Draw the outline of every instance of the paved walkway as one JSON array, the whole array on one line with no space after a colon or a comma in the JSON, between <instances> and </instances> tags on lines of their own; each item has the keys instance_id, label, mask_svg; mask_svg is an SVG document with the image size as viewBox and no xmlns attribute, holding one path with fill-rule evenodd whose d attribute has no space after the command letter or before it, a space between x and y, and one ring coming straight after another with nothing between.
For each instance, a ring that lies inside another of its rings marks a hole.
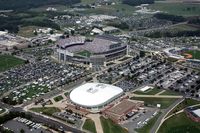
<instances>
[{"instance_id":1,"label":"paved walkway","mask_svg":"<svg viewBox=\"0 0 200 133\"><path fill-rule=\"evenodd\" d=\"M154 95L156 95L157 96L165 92L167 90L162 90L162 91Z\"/></svg>"},{"instance_id":2,"label":"paved walkway","mask_svg":"<svg viewBox=\"0 0 200 133\"><path fill-rule=\"evenodd\" d=\"M100 115L98 114L90 114L86 116L90 118L94 121L97 133L103 133L103 130L100 119Z\"/></svg>"},{"instance_id":3,"label":"paved walkway","mask_svg":"<svg viewBox=\"0 0 200 133\"><path fill-rule=\"evenodd\" d=\"M129 94L129 97L147 97L160 98L181 98L184 96L180 96L166 95L141 95L133 94Z\"/></svg>"}]
</instances>

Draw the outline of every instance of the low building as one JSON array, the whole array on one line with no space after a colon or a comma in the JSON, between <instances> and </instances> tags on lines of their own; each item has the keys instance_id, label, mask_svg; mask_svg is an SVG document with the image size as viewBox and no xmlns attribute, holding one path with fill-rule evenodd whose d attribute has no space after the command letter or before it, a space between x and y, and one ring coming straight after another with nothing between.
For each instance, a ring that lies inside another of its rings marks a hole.
<instances>
[{"instance_id":1,"label":"low building","mask_svg":"<svg viewBox=\"0 0 200 133\"><path fill-rule=\"evenodd\" d=\"M144 102L142 101L138 101L126 99L124 99L117 104L112 106L113 107L108 108L101 112L104 114L104 115L108 117L115 122L118 123L127 119L131 117L137 112L138 112L140 107L144 106Z\"/></svg>"},{"instance_id":2,"label":"low building","mask_svg":"<svg viewBox=\"0 0 200 133\"><path fill-rule=\"evenodd\" d=\"M186 115L194 121L196 122L200 122L200 109L193 107L195 108L186 108L185 111Z\"/></svg>"}]
</instances>

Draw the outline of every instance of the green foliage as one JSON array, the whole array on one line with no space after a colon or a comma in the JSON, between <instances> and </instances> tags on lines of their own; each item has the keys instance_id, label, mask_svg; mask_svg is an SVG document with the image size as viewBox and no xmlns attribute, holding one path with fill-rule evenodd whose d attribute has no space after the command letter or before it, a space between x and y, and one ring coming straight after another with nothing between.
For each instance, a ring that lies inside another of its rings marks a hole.
<instances>
[{"instance_id":1,"label":"green foliage","mask_svg":"<svg viewBox=\"0 0 200 133\"><path fill-rule=\"evenodd\" d=\"M86 120L83 126L83 129L87 130L93 133L96 133L96 129L94 121L93 121L90 119L86 119Z\"/></svg>"},{"instance_id":2,"label":"green foliage","mask_svg":"<svg viewBox=\"0 0 200 133\"><path fill-rule=\"evenodd\" d=\"M161 98L147 97L133 97L130 99L135 100L144 101L144 104L147 106L152 106L156 107L158 105L156 104L161 104L161 109L166 109L168 107L178 99L174 98Z\"/></svg>"},{"instance_id":3,"label":"green foliage","mask_svg":"<svg viewBox=\"0 0 200 133\"><path fill-rule=\"evenodd\" d=\"M200 124L191 120L191 119L187 117L185 113L184 112L179 114L178 114L168 119L163 123L158 131L158 133L199 133L200 131Z\"/></svg>"},{"instance_id":4,"label":"green foliage","mask_svg":"<svg viewBox=\"0 0 200 133\"><path fill-rule=\"evenodd\" d=\"M38 108L32 108L29 110L36 112L44 114L50 116L52 116L54 113L62 111L58 108L54 107L40 107Z\"/></svg>"},{"instance_id":5,"label":"green foliage","mask_svg":"<svg viewBox=\"0 0 200 133\"><path fill-rule=\"evenodd\" d=\"M111 120L109 119L105 119L105 118L101 116L100 118L104 133L127 133L127 131L119 125L115 123Z\"/></svg>"},{"instance_id":6,"label":"green foliage","mask_svg":"<svg viewBox=\"0 0 200 133\"><path fill-rule=\"evenodd\" d=\"M70 5L81 2L80 0L0 0L0 10L18 10L27 9L31 8L38 7L46 5L53 5L58 4L65 5L63 4Z\"/></svg>"},{"instance_id":7,"label":"green foliage","mask_svg":"<svg viewBox=\"0 0 200 133\"><path fill-rule=\"evenodd\" d=\"M158 13L153 16L158 19L162 19L174 22L175 23L183 22L187 20L184 18L185 17L173 15L164 13Z\"/></svg>"},{"instance_id":8,"label":"green foliage","mask_svg":"<svg viewBox=\"0 0 200 133\"><path fill-rule=\"evenodd\" d=\"M25 61L10 55L0 55L0 72L3 71L7 70L13 67L15 67L19 65L21 65L25 63Z\"/></svg>"},{"instance_id":9,"label":"green foliage","mask_svg":"<svg viewBox=\"0 0 200 133\"><path fill-rule=\"evenodd\" d=\"M54 98L55 102L58 102L62 100L64 98L60 95Z\"/></svg>"},{"instance_id":10,"label":"green foliage","mask_svg":"<svg viewBox=\"0 0 200 133\"><path fill-rule=\"evenodd\" d=\"M122 3L124 4L133 5L131 6L136 6L142 4L153 4L154 2L154 0L123 0Z\"/></svg>"}]
</instances>

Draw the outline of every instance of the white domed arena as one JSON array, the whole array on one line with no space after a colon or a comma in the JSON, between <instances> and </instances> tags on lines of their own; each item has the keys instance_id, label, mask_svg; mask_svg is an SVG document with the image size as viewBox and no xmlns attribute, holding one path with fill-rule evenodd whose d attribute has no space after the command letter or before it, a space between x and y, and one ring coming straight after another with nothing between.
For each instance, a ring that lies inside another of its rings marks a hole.
<instances>
[{"instance_id":1,"label":"white domed arena","mask_svg":"<svg viewBox=\"0 0 200 133\"><path fill-rule=\"evenodd\" d=\"M98 83L87 83L85 84L80 86L74 89L70 94L70 98L72 102L76 105L90 109L92 109L97 110L102 108L111 102L119 97L123 94L123 90L121 88L114 86L106 84Z\"/></svg>"}]
</instances>

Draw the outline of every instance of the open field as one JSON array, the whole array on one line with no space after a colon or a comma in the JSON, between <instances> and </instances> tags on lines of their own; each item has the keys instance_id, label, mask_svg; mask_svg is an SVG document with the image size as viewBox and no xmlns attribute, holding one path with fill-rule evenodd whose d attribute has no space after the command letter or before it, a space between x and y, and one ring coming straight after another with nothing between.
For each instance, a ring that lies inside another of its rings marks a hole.
<instances>
[{"instance_id":1,"label":"open field","mask_svg":"<svg viewBox=\"0 0 200 133\"><path fill-rule=\"evenodd\" d=\"M174 98L160 98L146 97L133 97L130 99L135 100L145 101L144 102L144 104L147 106L156 106L157 104L161 104L161 109L164 109L168 107L174 102L178 99Z\"/></svg>"},{"instance_id":2,"label":"open field","mask_svg":"<svg viewBox=\"0 0 200 133\"><path fill-rule=\"evenodd\" d=\"M128 133L128 131L127 131L119 125L117 124L116 124L109 119L107 119L101 116L100 118L104 133Z\"/></svg>"},{"instance_id":3,"label":"open field","mask_svg":"<svg viewBox=\"0 0 200 133\"><path fill-rule=\"evenodd\" d=\"M47 6L43 6L36 8L31 8L30 11L37 12L45 12L48 7L54 8L57 9L57 12L64 12L64 10L68 9L68 7L64 5L45 5Z\"/></svg>"},{"instance_id":4,"label":"open field","mask_svg":"<svg viewBox=\"0 0 200 133\"><path fill-rule=\"evenodd\" d=\"M111 15L115 14L128 15L132 15L136 9L135 7L124 4L117 4L115 5L109 5L98 7L94 9L87 9L83 11L80 11L80 13L87 14L102 14Z\"/></svg>"},{"instance_id":5,"label":"open field","mask_svg":"<svg viewBox=\"0 0 200 133\"><path fill-rule=\"evenodd\" d=\"M86 119L86 120L83 126L83 129L87 130L93 133L96 133L96 129L94 121L90 119Z\"/></svg>"},{"instance_id":6,"label":"open field","mask_svg":"<svg viewBox=\"0 0 200 133\"><path fill-rule=\"evenodd\" d=\"M196 122L194 122L189 118L188 118L184 112L176 115L175 115L172 117L166 120L161 126L158 132L159 133L173 133L171 132L176 133L199 133L200 131L200 124Z\"/></svg>"},{"instance_id":7,"label":"open field","mask_svg":"<svg viewBox=\"0 0 200 133\"><path fill-rule=\"evenodd\" d=\"M33 26L28 26L24 27L20 27L19 30L18 35L24 37L34 37L35 36L33 32L35 29L39 28L41 27Z\"/></svg>"},{"instance_id":8,"label":"open field","mask_svg":"<svg viewBox=\"0 0 200 133\"><path fill-rule=\"evenodd\" d=\"M60 95L54 98L55 103L56 102L60 102L59 101L63 100L63 97Z\"/></svg>"},{"instance_id":9,"label":"open field","mask_svg":"<svg viewBox=\"0 0 200 133\"><path fill-rule=\"evenodd\" d=\"M193 31L200 30L198 28L187 24L178 24L180 25L176 25L169 28L169 30L174 32L183 31Z\"/></svg>"},{"instance_id":10,"label":"open field","mask_svg":"<svg viewBox=\"0 0 200 133\"><path fill-rule=\"evenodd\" d=\"M149 7L150 9L162 11L167 13L175 15L188 16L195 16L200 15L200 5L196 4L179 3L154 3L156 4L149 5Z\"/></svg>"},{"instance_id":11,"label":"open field","mask_svg":"<svg viewBox=\"0 0 200 133\"><path fill-rule=\"evenodd\" d=\"M44 114L50 116L51 116L55 113L58 112L62 111L61 110L55 107L42 107L38 108L31 108L30 110L35 112Z\"/></svg>"},{"instance_id":12,"label":"open field","mask_svg":"<svg viewBox=\"0 0 200 133\"><path fill-rule=\"evenodd\" d=\"M198 50L190 50L192 51L187 51L186 53L190 54L194 57L191 58L196 59L200 59L200 51Z\"/></svg>"},{"instance_id":13,"label":"open field","mask_svg":"<svg viewBox=\"0 0 200 133\"><path fill-rule=\"evenodd\" d=\"M139 90L134 92L135 94L142 95L154 95L162 91L161 89L154 88L149 90L148 90L144 92L143 92Z\"/></svg>"},{"instance_id":14,"label":"open field","mask_svg":"<svg viewBox=\"0 0 200 133\"><path fill-rule=\"evenodd\" d=\"M185 100L174 108L168 115L168 116L183 109L189 106L196 105L196 104L200 104L200 102L192 99L185 99Z\"/></svg>"},{"instance_id":15,"label":"open field","mask_svg":"<svg viewBox=\"0 0 200 133\"><path fill-rule=\"evenodd\" d=\"M5 71L13 67L15 67L19 65L21 65L25 63L25 61L10 55L0 55L0 72Z\"/></svg>"},{"instance_id":16,"label":"open field","mask_svg":"<svg viewBox=\"0 0 200 133\"><path fill-rule=\"evenodd\" d=\"M145 125L141 128L135 130L139 133L149 133L149 132L155 123L158 118L161 114L161 112L160 112L155 116Z\"/></svg>"},{"instance_id":17,"label":"open field","mask_svg":"<svg viewBox=\"0 0 200 133\"><path fill-rule=\"evenodd\" d=\"M161 95L169 95L178 96L179 94L175 92L170 90L166 90L166 91L160 94Z\"/></svg>"}]
</instances>

